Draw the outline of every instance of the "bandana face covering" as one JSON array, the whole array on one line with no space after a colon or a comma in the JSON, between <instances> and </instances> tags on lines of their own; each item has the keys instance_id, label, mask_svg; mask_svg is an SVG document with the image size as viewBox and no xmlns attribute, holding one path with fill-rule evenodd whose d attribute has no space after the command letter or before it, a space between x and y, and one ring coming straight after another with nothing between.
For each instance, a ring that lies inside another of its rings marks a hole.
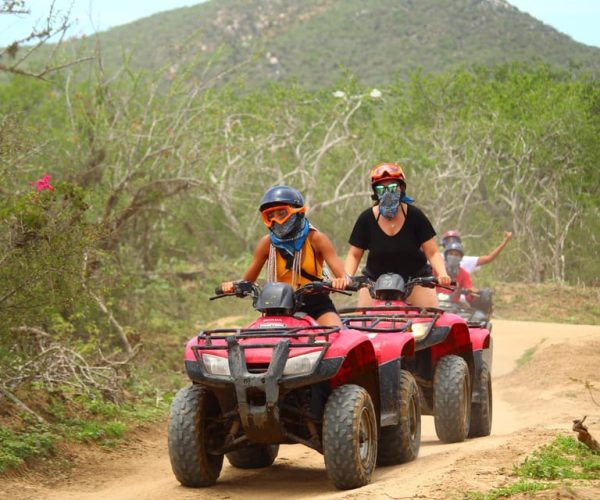
<instances>
[{"instance_id":1,"label":"bandana face covering","mask_svg":"<svg viewBox=\"0 0 600 500\"><path fill-rule=\"evenodd\" d=\"M385 191L379 198L379 211L382 216L389 220L396 216L400 203L402 193L398 191L391 193L389 191Z\"/></svg>"},{"instance_id":2,"label":"bandana face covering","mask_svg":"<svg viewBox=\"0 0 600 500\"><path fill-rule=\"evenodd\" d=\"M302 216L295 215L294 217L298 217L298 229L293 228L290 232L291 234L284 238L278 238L273 230L279 224L273 224L273 225L270 231L270 239L273 246L285 251L291 255L293 255L301 249L308 235L310 229L310 225L307 220Z\"/></svg>"},{"instance_id":3,"label":"bandana face covering","mask_svg":"<svg viewBox=\"0 0 600 500\"><path fill-rule=\"evenodd\" d=\"M270 230L277 239L292 239L296 237L300 229L302 229L303 225L304 218L297 214L293 214L288 220L281 224L274 222Z\"/></svg>"},{"instance_id":4,"label":"bandana face covering","mask_svg":"<svg viewBox=\"0 0 600 500\"><path fill-rule=\"evenodd\" d=\"M448 255L445 259L446 267L448 272L450 276L454 279L458 274L460 263L462 259L461 256L455 255Z\"/></svg>"}]
</instances>

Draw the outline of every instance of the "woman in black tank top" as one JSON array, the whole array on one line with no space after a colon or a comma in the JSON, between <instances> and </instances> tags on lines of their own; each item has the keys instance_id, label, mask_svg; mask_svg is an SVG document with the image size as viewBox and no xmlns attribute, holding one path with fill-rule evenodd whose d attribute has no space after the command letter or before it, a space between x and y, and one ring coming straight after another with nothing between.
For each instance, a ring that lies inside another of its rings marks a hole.
<instances>
[{"instance_id":1,"label":"woman in black tank top","mask_svg":"<svg viewBox=\"0 0 600 500\"><path fill-rule=\"evenodd\" d=\"M345 272L354 276L365 251L368 251L366 266L363 272L375 281L381 274L391 272L399 274L405 279L434 274L441 284L450 284L450 279L445 268L444 262L434 238L436 234L430 222L423 212L412 204L412 199L405 195L406 185L404 174L400 166L392 163L385 163L374 166L371 172L371 179L376 205L367 209L359 215L349 239L350 246L345 263ZM416 285L407 300L411 305L426 306L438 306L435 290ZM359 295L359 305L370 305L371 299L366 289L362 289Z\"/></svg>"}]
</instances>

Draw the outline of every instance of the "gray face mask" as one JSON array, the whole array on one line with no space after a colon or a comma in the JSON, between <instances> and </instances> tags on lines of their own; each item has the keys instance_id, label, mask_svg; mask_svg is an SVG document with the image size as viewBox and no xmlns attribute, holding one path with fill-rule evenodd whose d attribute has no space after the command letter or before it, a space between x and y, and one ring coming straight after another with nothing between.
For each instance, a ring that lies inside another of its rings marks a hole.
<instances>
[{"instance_id":1,"label":"gray face mask","mask_svg":"<svg viewBox=\"0 0 600 500\"><path fill-rule=\"evenodd\" d=\"M453 255L446 255L445 260L446 268L448 272L450 277L455 278L458 274L459 269L462 258L461 256Z\"/></svg>"},{"instance_id":2,"label":"gray face mask","mask_svg":"<svg viewBox=\"0 0 600 500\"><path fill-rule=\"evenodd\" d=\"M303 216L299 214L293 214L288 220L281 224L275 222L270 229L276 238L281 239L293 239L299 233L303 226Z\"/></svg>"},{"instance_id":3,"label":"gray face mask","mask_svg":"<svg viewBox=\"0 0 600 500\"><path fill-rule=\"evenodd\" d=\"M402 192L398 190L398 191L391 193L388 191L384 192L381 196L378 197L379 201L379 211L381 215L387 219L392 219L397 214L400 203Z\"/></svg>"}]
</instances>

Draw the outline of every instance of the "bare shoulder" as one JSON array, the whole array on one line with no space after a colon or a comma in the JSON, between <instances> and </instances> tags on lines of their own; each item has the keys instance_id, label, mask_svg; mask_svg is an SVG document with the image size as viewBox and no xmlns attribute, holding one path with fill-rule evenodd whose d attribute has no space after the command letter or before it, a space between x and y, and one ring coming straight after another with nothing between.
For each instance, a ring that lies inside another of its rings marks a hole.
<instances>
[{"instance_id":1,"label":"bare shoulder","mask_svg":"<svg viewBox=\"0 0 600 500\"><path fill-rule=\"evenodd\" d=\"M270 242L270 237L268 234L260 238L257 244L255 253L261 255L266 254L268 255L270 247L271 241Z\"/></svg>"},{"instance_id":2,"label":"bare shoulder","mask_svg":"<svg viewBox=\"0 0 600 500\"><path fill-rule=\"evenodd\" d=\"M326 234L319 231L311 231L309 234L310 241L313 247L319 255L324 256L329 254L333 248L333 244L329 238Z\"/></svg>"},{"instance_id":3,"label":"bare shoulder","mask_svg":"<svg viewBox=\"0 0 600 500\"><path fill-rule=\"evenodd\" d=\"M323 233L321 231L315 230L311 230L308 235L309 239L313 245L317 247L321 245L326 244L330 241L328 237Z\"/></svg>"}]
</instances>

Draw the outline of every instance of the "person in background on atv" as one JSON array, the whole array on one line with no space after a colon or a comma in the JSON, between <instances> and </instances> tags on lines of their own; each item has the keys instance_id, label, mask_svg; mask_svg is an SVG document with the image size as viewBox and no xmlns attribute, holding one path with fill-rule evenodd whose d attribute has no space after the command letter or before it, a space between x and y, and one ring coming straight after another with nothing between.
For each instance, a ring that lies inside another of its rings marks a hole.
<instances>
[{"instance_id":1,"label":"person in background on atv","mask_svg":"<svg viewBox=\"0 0 600 500\"><path fill-rule=\"evenodd\" d=\"M461 261L464 256L464 250L461 243L453 241L446 244L444 248L444 255L445 265L449 275L456 283L456 288L454 292L450 293L450 300L455 303L461 302L461 295L464 295L467 302L471 303L475 297L469 293L465 293L466 291L473 292L479 291L473 288L470 273L461 266ZM438 292L443 293L449 293L446 289L438 288Z\"/></svg>"},{"instance_id":2,"label":"person in background on atv","mask_svg":"<svg viewBox=\"0 0 600 500\"><path fill-rule=\"evenodd\" d=\"M430 222L421 210L413 205L413 199L406 195L406 182L404 172L399 165L392 163L381 163L371 169L370 177L375 205L362 212L357 219L349 239L350 247L345 262L345 270L348 275L355 274L365 251L369 252L363 273L372 280L376 280L381 274L390 272L399 274L405 279L429 276L433 273L441 284L449 285L451 280L447 273L443 260L434 238L436 234ZM434 288L427 288L416 284L407 300L411 305L424 306L438 306L438 301ZM359 291L359 306L369 306L372 302L368 290L364 288Z\"/></svg>"},{"instance_id":3,"label":"person in background on atv","mask_svg":"<svg viewBox=\"0 0 600 500\"><path fill-rule=\"evenodd\" d=\"M471 274L480 268L481 266L489 263L496 259L502 250L505 248L512 236L512 232L504 231L504 238L501 244L499 245L487 255L481 256L463 256L460 266ZM442 246L444 247L453 241L462 244L460 233L456 230L452 230L444 233L442 237Z\"/></svg>"},{"instance_id":4,"label":"person in background on atv","mask_svg":"<svg viewBox=\"0 0 600 500\"><path fill-rule=\"evenodd\" d=\"M287 186L273 186L266 191L262 198L259 209L264 223L269 229L269 233L261 238L257 245L251 262L243 275L241 280L256 281L265 263L267 263L267 281L288 283L295 289L309 282L323 280L323 261L335 276L331 287L342 290L350 283L345 274L343 264L336 252L330 239L323 233L315 229L305 217L306 208L302 194L295 189ZM304 295L304 306L299 310L313 317L319 324L331 326L343 326L333 303L326 293ZM234 291L234 282L223 282L221 287L226 294Z\"/></svg>"}]
</instances>

